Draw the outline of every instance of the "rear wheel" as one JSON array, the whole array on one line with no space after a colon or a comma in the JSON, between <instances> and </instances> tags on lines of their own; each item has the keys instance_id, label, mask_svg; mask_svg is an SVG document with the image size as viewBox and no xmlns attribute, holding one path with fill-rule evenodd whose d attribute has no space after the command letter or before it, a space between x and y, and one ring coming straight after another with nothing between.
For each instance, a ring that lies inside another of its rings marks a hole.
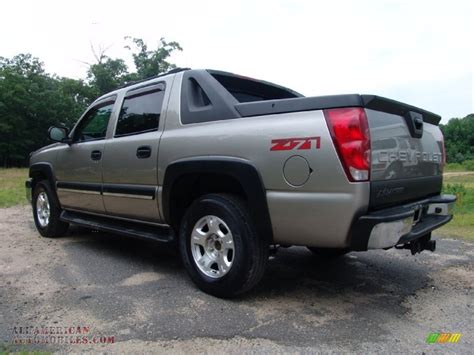
<instances>
[{"instance_id":1,"label":"rear wheel","mask_svg":"<svg viewBox=\"0 0 474 355\"><path fill-rule=\"evenodd\" d=\"M247 211L247 207L243 200L236 196L224 194L208 194L194 201L185 214L181 223L179 244L182 258L186 269L191 278L201 290L219 297L231 297L244 293L256 285L262 277L268 260L268 246L261 237L257 235L254 225Z\"/></svg>"},{"instance_id":2,"label":"rear wheel","mask_svg":"<svg viewBox=\"0 0 474 355\"><path fill-rule=\"evenodd\" d=\"M67 231L69 225L67 223L60 221L60 216L61 210L58 202L47 180L43 180L35 184L32 197L32 203L33 215L36 227L39 233L44 237L48 237L52 238L64 235Z\"/></svg>"},{"instance_id":3,"label":"rear wheel","mask_svg":"<svg viewBox=\"0 0 474 355\"><path fill-rule=\"evenodd\" d=\"M350 250L342 248L326 248L308 247L309 250L319 257L327 259L334 259L342 256L348 253Z\"/></svg>"}]
</instances>

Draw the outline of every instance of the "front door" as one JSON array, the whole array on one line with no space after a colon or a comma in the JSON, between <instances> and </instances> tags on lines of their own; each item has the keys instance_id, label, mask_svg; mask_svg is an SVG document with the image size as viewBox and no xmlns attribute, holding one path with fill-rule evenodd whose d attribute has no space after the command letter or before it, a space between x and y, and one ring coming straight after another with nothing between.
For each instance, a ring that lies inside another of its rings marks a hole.
<instances>
[{"instance_id":1,"label":"front door","mask_svg":"<svg viewBox=\"0 0 474 355\"><path fill-rule=\"evenodd\" d=\"M90 108L79 122L71 133L72 140L72 144L66 145L58 152L56 175L58 197L62 206L68 208L101 213L105 212L101 191L102 187L102 165L104 150L104 145L108 124L114 105L114 98L105 100Z\"/></svg>"}]
</instances>

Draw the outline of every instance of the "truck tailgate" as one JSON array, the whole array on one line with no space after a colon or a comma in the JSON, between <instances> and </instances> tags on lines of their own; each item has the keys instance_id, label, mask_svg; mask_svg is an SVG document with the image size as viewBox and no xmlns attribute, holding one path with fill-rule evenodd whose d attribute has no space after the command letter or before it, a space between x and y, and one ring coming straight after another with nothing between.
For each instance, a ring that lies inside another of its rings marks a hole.
<instances>
[{"instance_id":1,"label":"truck tailgate","mask_svg":"<svg viewBox=\"0 0 474 355\"><path fill-rule=\"evenodd\" d=\"M439 194L442 186L443 149L443 137L436 121L423 119L423 114L410 111L402 115L365 108L370 131L371 145L371 187L370 208L375 209L434 195Z\"/></svg>"}]
</instances>

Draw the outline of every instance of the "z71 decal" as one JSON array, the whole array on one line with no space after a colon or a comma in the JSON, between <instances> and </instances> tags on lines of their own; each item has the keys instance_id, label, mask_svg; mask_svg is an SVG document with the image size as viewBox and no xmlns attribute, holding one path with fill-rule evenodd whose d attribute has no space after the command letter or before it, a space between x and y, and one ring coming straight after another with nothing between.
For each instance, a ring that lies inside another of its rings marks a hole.
<instances>
[{"instance_id":1,"label":"z71 decal","mask_svg":"<svg viewBox=\"0 0 474 355\"><path fill-rule=\"evenodd\" d=\"M316 149L320 149L320 137L319 136L315 137L292 138L276 139L271 141L272 146L270 150L273 151L284 151L297 149L298 150L308 150L312 148Z\"/></svg>"}]
</instances>

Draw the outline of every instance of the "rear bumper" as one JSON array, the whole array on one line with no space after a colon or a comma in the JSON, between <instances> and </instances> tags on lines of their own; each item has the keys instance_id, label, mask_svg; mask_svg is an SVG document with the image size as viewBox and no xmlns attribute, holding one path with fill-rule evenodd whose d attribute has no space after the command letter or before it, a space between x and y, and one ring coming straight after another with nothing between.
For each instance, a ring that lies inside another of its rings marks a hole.
<instances>
[{"instance_id":1,"label":"rear bumper","mask_svg":"<svg viewBox=\"0 0 474 355\"><path fill-rule=\"evenodd\" d=\"M424 236L436 229L449 222L452 218L452 212L456 199L454 195L441 195L404 205L382 210L365 215L358 218L351 228L350 241L350 249L355 250L362 251L370 249L382 249L405 244Z\"/></svg>"}]
</instances>

